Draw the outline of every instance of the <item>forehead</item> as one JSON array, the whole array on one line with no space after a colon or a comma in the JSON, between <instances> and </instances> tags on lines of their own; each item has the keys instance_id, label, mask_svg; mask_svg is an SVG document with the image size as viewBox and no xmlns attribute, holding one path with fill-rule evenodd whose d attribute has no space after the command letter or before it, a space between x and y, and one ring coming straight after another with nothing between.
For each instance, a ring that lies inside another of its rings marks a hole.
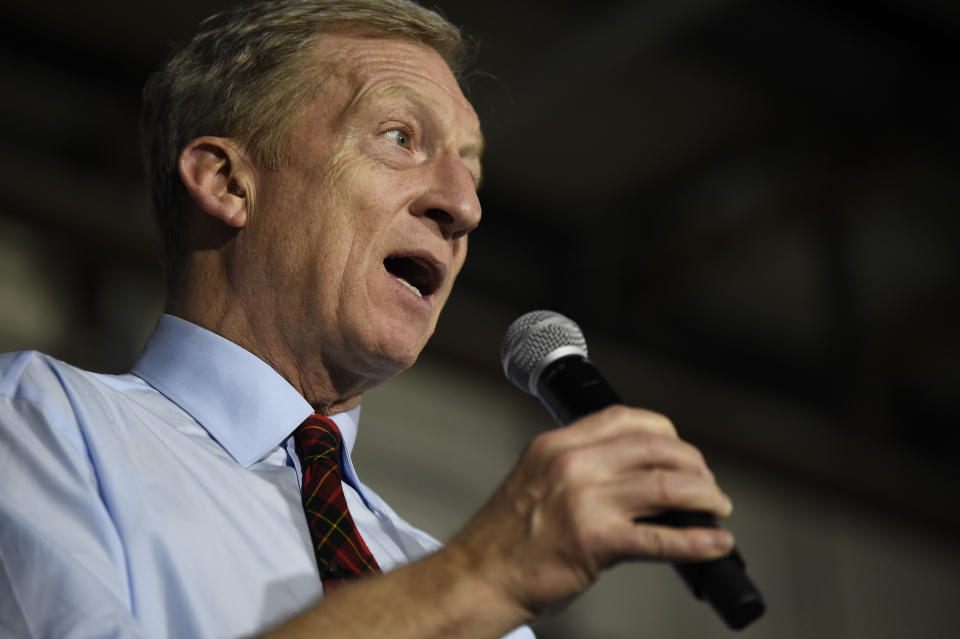
<instances>
[{"instance_id":1,"label":"forehead","mask_svg":"<svg viewBox=\"0 0 960 639\"><path fill-rule=\"evenodd\" d=\"M465 96L449 67L440 54L430 47L408 39L369 32L352 30L325 34L316 42L314 55L323 76L321 92L329 95L330 83L349 101L343 112L356 109L372 99L395 99L421 103L437 111L459 129L458 134L471 138L479 146L483 146L479 120L472 106Z\"/></svg>"}]
</instances>

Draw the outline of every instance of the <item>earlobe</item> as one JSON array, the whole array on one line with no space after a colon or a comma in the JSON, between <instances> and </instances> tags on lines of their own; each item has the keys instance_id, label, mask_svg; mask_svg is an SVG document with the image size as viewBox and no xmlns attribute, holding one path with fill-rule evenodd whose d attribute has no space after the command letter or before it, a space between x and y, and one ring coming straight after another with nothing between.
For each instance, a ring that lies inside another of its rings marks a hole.
<instances>
[{"instance_id":1,"label":"earlobe","mask_svg":"<svg viewBox=\"0 0 960 639\"><path fill-rule=\"evenodd\" d=\"M241 228L246 225L249 201L244 183L250 180L245 159L229 139L206 136L191 141L182 151L178 163L178 170L182 183L200 211L232 227Z\"/></svg>"}]
</instances>

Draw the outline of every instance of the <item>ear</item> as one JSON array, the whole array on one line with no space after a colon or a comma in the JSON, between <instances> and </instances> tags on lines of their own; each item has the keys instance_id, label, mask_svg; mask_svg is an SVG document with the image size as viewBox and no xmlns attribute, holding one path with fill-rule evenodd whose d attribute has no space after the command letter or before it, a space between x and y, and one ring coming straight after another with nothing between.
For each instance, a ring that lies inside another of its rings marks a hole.
<instances>
[{"instance_id":1,"label":"ear","mask_svg":"<svg viewBox=\"0 0 960 639\"><path fill-rule=\"evenodd\" d=\"M179 157L178 170L183 185L201 211L232 227L241 228L247 224L249 200L253 182L251 166L237 144L230 139L210 136L205 136L193 140L185 146Z\"/></svg>"}]
</instances>

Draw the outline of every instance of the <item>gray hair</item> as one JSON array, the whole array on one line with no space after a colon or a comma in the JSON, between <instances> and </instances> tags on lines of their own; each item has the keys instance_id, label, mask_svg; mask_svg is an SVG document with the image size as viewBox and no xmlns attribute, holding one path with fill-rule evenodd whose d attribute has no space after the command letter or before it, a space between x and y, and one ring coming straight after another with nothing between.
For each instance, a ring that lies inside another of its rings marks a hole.
<instances>
[{"instance_id":1,"label":"gray hair","mask_svg":"<svg viewBox=\"0 0 960 639\"><path fill-rule=\"evenodd\" d=\"M409 0L269 0L229 8L203 21L196 36L146 82L141 122L142 147L147 183L160 236L160 254L170 296L180 287L185 253L183 204L186 196L177 168L180 152L192 140L205 134L237 139L261 166L274 171L284 164L288 133L295 117L318 91L319 70L301 63L322 34L356 26L389 37L417 41L438 51L459 79L467 49L460 31L442 16Z\"/></svg>"}]
</instances>

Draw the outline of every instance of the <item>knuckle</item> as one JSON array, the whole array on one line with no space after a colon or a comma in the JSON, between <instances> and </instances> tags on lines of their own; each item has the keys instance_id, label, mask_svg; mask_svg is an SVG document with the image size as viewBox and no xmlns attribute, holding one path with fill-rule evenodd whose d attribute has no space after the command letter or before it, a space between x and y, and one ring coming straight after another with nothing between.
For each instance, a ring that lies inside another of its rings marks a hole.
<instances>
[{"instance_id":1,"label":"knuckle","mask_svg":"<svg viewBox=\"0 0 960 639\"><path fill-rule=\"evenodd\" d=\"M622 404L612 404L589 416L584 420L592 422L591 428L597 428L597 426L602 426L617 431L637 421L635 409Z\"/></svg>"},{"instance_id":2,"label":"knuckle","mask_svg":"<svg viewBox=\"0 0 960 639\"><path fill-rule=\"evenodd\" d=\"M547 474L551 481L558 483L574 474L579 463L580 455L578 450L574 449L569 449L555 455L549 463Z\"/></svg>"},{"instance_id":3,"label":"knuckle","mask_svg":"<svg viewBox=\"0 0 960 639\"><path fill-rule=\"evenodd\" d=\"M633 415L636 409L632 409L622 404L614 404L607 407L603 411L604 415L610 420L620 422L630 419Z\"/></svg>"},{"instance_id":4,"label":"knuckle","mask_svg":"<svg viewBox=\"0 0 960 639\"><path fill-rule=\"evenodd\" d=\"M671 483L669 474L663 469L656 469L652 471L655 491L657 502L662 505L671 504L674 496L674 491Z\"/></svg>"},{"instance_id":5,"label":"knuckle","mask_svg":"<svg viewBox=\"0 0 960 639\"><path fill-rule=\"evenodd\" d=\"M699 466L702 468L704 476L714 483L716 483L716 478L714 474L707 464L707 463L701 452L697 451L698 459Z\"/></svg>"},{"instance_id":6,"label":"knuckle","mask_svg":"<svg viewBox=\"0 0 960 639\"><path fill-rule=\"evenodd\" d=\"M693 456L697 463L706 468L707 466L706 460L702 452L696 447L691 445L692 452Z\"/></svg>"},{"instance_id":7,"label":"knuckle","mask_svg":"<svg viewBox=\"0 0 960 639\"><path fill-rule=\"evenodd\" d=\"M647 416L648 422L651 426L660 432L663 432L675 436L678 434L672 421L667 416L660 413L652 412L648 412Z\"/></svg>"},{"instance_id":8,"label":"knuckle","mask_svg":"<svg viewBox=\"0 0 960 639\"><path fill-rule=\"evenodd\" d=\"M638 432L633 435L634 442L645 450L647 454L653 457L660 457L668 454L670 449L671 443L660 434L651 432L646 430Z\"/></svg>"},{"instance_id":9,"label":"knuckle","mask_svg":"<svg viewBox=\"0 0 960 639\"><path fill-rule=\"evenodd\" d=\"M531 440L527 447L527 455L537 458L549 457L554 449L558 446L554 441L557 439L555 433L558 431L546 431L538 435Z\"/></svg>"},{"instance_id":10,"label":"knuckle","mask_svg":"<svg viewBox=\"0 0 960 639\"><path fill-rule=\"evenodd\" d=\"M686 442L682 442L686 453L693 464L708 472L709 472L705 458L701 451L695 446Z\"/></svg>"},{"instance_id":11,"label":"knuckle","mask_svg":"<svg viewBox=\"0 0 960 639\"><path fill-rule=\"evenodd\" d=\"M641 526L639 529L641 536L640 544L642 550L642 554L648 557L657 559L666 557L666 544L663 536L664 532L660 529L652 526Z\"/></svg>"},{"instance_id":12,"label":"knuckle","mask_svg":"<svg viewBox=\"0 0 960 639\"><path fill-rule=\"evenodd\" d=\"M639 429L676 436L676 430L671 420L663 414L640 408L631 407L621 404L616 404L605 408L602 412L604 419L621 424L629 424Z\"/></svg>"}]
</instances>

